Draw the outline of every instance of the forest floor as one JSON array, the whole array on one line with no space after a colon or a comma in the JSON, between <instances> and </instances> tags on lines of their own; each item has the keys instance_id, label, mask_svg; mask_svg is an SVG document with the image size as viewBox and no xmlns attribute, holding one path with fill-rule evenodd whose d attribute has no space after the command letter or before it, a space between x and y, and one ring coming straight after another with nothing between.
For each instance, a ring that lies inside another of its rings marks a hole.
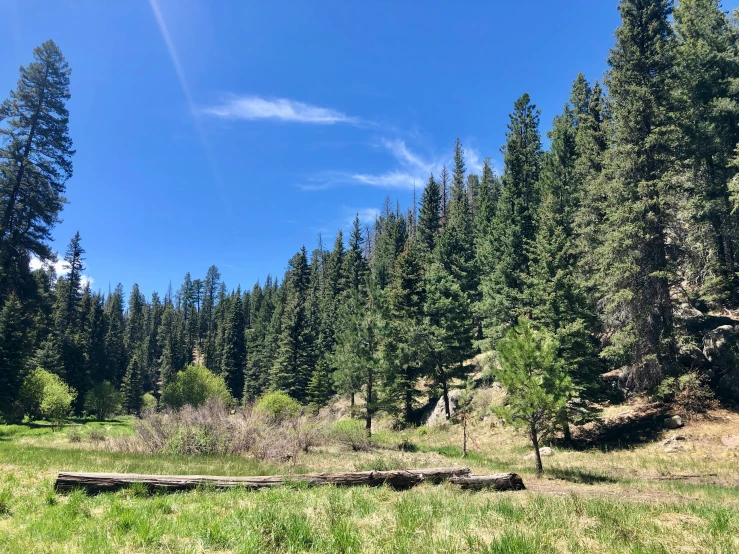
<instances>
[{"instance_id":1,"label":"forest floor","mask_svg":"<svg viewBox=\"0 0 739 554\"><path fill-rule=\"evenodd\" d=\"M43 424L0 426L0 553L210 552L455 552L510 553L568 552L607 553L739 553L739 447L731 446L739 435L739 413L719 409L679 430L664 430L662 413L643 400L604 411L600 425L577 430L573 447L554 446L554 456L544 458L545 476L536 477L532 460L522 458L532 449L523 435L486 421L472 425L469 457L461 458L461 428L455 425L399 431L377 430L375 449L355 453L336 446L319 447L288 464L264 463L246 457L149 455L114 452L106 446L116 437L132 433L129 419L106 422L77 422L57 432ZM517 492L467 492L448 484L421 486L403 493L386 488L309 488L293 485L262 491L199 489L185 493L148 495L144 489L135 488L90 497L80 491L56 495L52 486L58 471L91 471L169 474L248 475L442 466L466 465L479 474L513 470L522 476L528 490ZM677 451L668 453L662 441L676 437ZM105 435L105 440L90 441L90 435Z\"/></svg>"}]
</instances>

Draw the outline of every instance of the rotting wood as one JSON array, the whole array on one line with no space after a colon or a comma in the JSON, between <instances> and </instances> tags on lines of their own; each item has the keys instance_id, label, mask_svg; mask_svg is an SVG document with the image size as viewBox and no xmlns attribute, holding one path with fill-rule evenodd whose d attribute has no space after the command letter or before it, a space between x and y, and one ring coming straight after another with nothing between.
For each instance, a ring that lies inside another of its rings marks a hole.
<instances>
[{"instance_id":1,"label":"rotting wood","mask_svg":"<svg viewBox=\"0 0 739 554\"><path fill-rule=\"evenodd\" d=\"M292 482L306 483L310 486L330 485L343 486L378 486L384 484L396 489L407 489L426 481L436 483L455 477L462 477L470 474L470 469L465 467L457 468L434 468L385 471L370 471L327 474L328 473L266 476L253 476L237 477L192 475L183 476L103 473L59 473L55 485L56 490L67 491L80 488L92 493L112 491L138 483L142 484L149 490L163 490L172 491L192 489L202 485L224 488L239 487L250 489L257 489L277 486Z\"/></svg>"},{"instance_id":2,"label":"rotting wood","mask_svg":"<svg viewBox=\"0 0 739 554\"><path fill-rule=\"evenodd\" d=\"M450 477L449 482L456 485L460 485L462 489L472 490L491 489L502 491L507 491L526 490L522 479L517 473L502 473L504 474L482 475L474 475L455 477Z\"/></svg>"}]
</instances>

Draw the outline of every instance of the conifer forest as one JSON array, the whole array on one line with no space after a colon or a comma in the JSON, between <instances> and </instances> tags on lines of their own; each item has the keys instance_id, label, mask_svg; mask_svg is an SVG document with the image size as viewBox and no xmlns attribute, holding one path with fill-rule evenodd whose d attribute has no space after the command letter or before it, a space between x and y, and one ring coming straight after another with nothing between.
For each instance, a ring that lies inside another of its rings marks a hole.
<instances>
[{"instance_id":1,"label":"conifer forest","mask_svg":"<svg viewBox=\"0 0 739 554\"><path fill-rule=\"evenodd\" d=\"M31 271L31 259L52 260L51 236L65 204L64 191L73 173L75 150L68 130L71 69L57 45L51 39L36 48L0 111L0 412L9 422L26 416L21 390L25 377L37 367L56 375L76 392L72 410L81 415L87 392L106 382L122 392L124 412L139 413L145 392L158 399L173 376L194 362L223 377L232 398L246 404L271 391L283 391L303 405L320 407L337 394L360 400L367 421L380 409L405 423L418 423L419 410L431 400L447 397L451 379L465 379L466 360L494 350L508 330L524 319L550 337L574 395L587 400L604 393L601 375L616 370L626 391L653 391L665 380L702 368L685 314L727 313L739 306L739 149L739 21L713 0L621 0L621 20L602 80L575 74L569 98L544 138L536 99L524 93L511 106L500 175L486 161L480 175L468 172L463 143L455 141L452 165L429 177L415 205L401 206L388 197L376 221L356 221L346 235L339 232L334 243L297 247L283 275L270 275L252 286L223 282L217 267L195 268L178 283L146 298L137 286L100 291L81 283L86 260L83 236L72 236L63 255L71 271L59 277L47 266ZM705 377L720 396L737 399L736 376L714 370Z\"/></svg>"}]
</instances>

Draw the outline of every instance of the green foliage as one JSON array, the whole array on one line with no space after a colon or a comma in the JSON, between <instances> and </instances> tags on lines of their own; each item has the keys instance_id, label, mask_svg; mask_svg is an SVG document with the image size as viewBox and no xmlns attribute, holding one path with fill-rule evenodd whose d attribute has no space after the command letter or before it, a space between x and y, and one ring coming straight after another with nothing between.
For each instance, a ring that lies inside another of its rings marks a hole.
<instances>
[{"instance_id":1,"label":"green foliage","mask_svg":"<svg viewBox=\"0 0 739 554\"><path fill-rule=\"evenodd\" d=\"M710 410L718 408L719 404L705 377L694 372L690 372L676 377L666 377L655 390L655 396L661 400L671 403L675 411L688 420L693 419L697 416Z\"/></svg>"},{"instance_id":2,"label":"green foliage","mask_svg":"<svg viewBox=\"0 0 739 554\"><path fill-rule=\"evenodd\" d=\"M108 381L104 381L96 385L85 395L85 408L88 412L97 416L99 420L105 420L116 414L120 411L122 403L122 394Z\"/></svg>"},{"instance_id":3,"label":"green foliage","mask_svg":"<svg viewBox=\"0 0 739 554\"><path fill-rule=\"evenodd\" d=\"M43 417L58 426L62 420L69 416L73 402L78 392L70 387L58 376L48 372L41 368L36 368L25 379L22 387L21 396L24 412L31 418Z\"/></svg>"},{"instance_id":4,"label":"green foliage","mask_svg":"<svg viewBox=\"0 0 739 554\"><path fill-rule=\"evenodd\" d=\"M140 414L142 406L142 397L144 392L141 365L138 358L135 355L131 360L121 385L122 401L122 406L126 413L136 415Z\"/></svg>"},{"instance_id":5,"label":"green foliage","mask_svg":"<svg viewBox=\"0 0 739 554\"><path fill-rule=\"evenodd\" d=\"M279 423L287 419L296 417L302 412L302 407L299 402L283 392L276 391L268 393L259 399L255 407L256 410L266 415L273 422Z\"/></svg>"},{"instance_id":6,"label":"green foliage","mask_svg":"<svg viewBox=\"0 0 739 554\"><path fill-rule=\"evenodd\" d=\"M537 454L537 470L541 471L541 460L538 454L538 441L540 436L552 430L571 396L573 389L571 380L563 369L557 358L558 346L553 336L545 330L536 329L528 319L522 317L516 326L508 331L505 337L497 343L498 361L496 377L507 393L507 404L494 410L501 418L519 428L523 427L529 434Z\"/></svg>"},{"instance_id":7,"label":"green foliage","mask_svg":"<svg viewBox=\"0 0 739 554\"><path fill-rule=\"evenodd\" d=\"M365 451L370 449L372 445L372 441L364 425L361 421L353 419L343 419L336 422L331 429L331 436L335 441L348 447L355 451Z\"/></svg>"},{"instance_id":8,"label":"green foliage","mask_svg":"<svg viewBox=\"0 0 739 554\"><path fill-rule=\"evenodd\" d=\"M201 406L211 399L216 399L229 406L233 400L223 378L214 374L202 365L191 364L174 376L164 390L162 397L162 402L165 406L175 409L179 409L186 405L197 407Z\"/></svg>"},{"instance_id":9,"label":"green foliage","mask_svg":"<svg viewBox=\"0 0 739 554\"><path fill-rule=\"evenodd\" d=\"M158 407L158 402L156 398L150 393L145 393L142 397L142 411L143 415L155 413Z\"/></svg>"}]
</instances>

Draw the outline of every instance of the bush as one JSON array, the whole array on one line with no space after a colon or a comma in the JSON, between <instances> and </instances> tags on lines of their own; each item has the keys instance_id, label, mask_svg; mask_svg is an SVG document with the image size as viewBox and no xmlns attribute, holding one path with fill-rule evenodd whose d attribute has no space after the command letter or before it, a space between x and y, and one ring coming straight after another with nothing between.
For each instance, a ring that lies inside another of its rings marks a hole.
<instances>
[{"instance_id":1,"label":"bush","mask_svg":"<svg viewBox=\"0 0 739 554\"><path fill-rule=\"evenodd\" d=\"M142 397L142 414L151 414L156 412L158 407L158 402L156 398L150 393L145 393Z\"/></svg>"},{"instance_id":2,"label":"bush","mask_svg":"<svg viewBox=\"0 0 739 554\"><path fill-rule=\"evenodd\" d=\"M63 419L69 415L72 403L76 397L77 393L56 375L48 372L41 368L37 368L28 375L24 381L20 394L23 401L25 413L32 418L45 417L57 428Z\"/></svg>"},{"instance_id":3,"label":"bush","mask_svg":"<svg viewBox=\"0 0 739 554\"><path fill-rule=\"evenodd\" d=\"M108 380L97 384L89 391L85 397L85 409L90 413L96 415L99 420L106 420L120 411L122 400L122 395Z\"/></svg>"},{"instance_id":4,"label":"bush","mask_svg":"<svg viewBox=\"0 0 739 554\"><path fill-rule=\"evenodd\" d=\"M265 416L273 423L281 423L287 419L296 417L300 414L302 407L299 402L283 392L272 392L264 395L258 402L255 408L257 411Z\"/></svg>"},{"instance_id":5,"label":"bush","mask_svg":"<svg viewBox=\"0 0 739 554\"><path fill-rule=\"evenodd\" d=\"M87 440L91 442L103 442L107 439L103 430L97 429L91 429L88 434Z\"/></svg>"},{"instance_id":6,"label":"bush","mask_svg":"<svg viewBox=\"0 0 739 554\"><path fill-rule=\"evenodd\" d=\"M203 406L208 400L217 399L224 405L228 406L232 404L233 400L222 377L216 375L203 366L192 364L176 374L165 388L162 397L162 402L167 406L175 409L179 409L187 405L194 407Z\"/></svg>"},{"instance_id":7,"label":"bush","mask_svg":"<svg viewBox=\"0 0 739 554\"><path fill-rule=\"evenodd\" d=\"M349 447L355 451L362 451L369 450L373 444L364 424L361 421L352 419L344 419L336 422L333 427L331 435L334 440L339 443Z\"/></svg>"},{"instance_id":8,"label":"bush","mask_svg":"<svg viewBox=\"0 0 739 554\"><path fill-rule=\"evenodd\" d=\"M664 379L657 390L656 395L659 399L672 404L676 412L687 420L693 419L698 415L704 413L709 410L718 408L718 403L713 392L707 384L705 378L692 371L677 378L671 377Z\"/></svg>"}]
</instances>

